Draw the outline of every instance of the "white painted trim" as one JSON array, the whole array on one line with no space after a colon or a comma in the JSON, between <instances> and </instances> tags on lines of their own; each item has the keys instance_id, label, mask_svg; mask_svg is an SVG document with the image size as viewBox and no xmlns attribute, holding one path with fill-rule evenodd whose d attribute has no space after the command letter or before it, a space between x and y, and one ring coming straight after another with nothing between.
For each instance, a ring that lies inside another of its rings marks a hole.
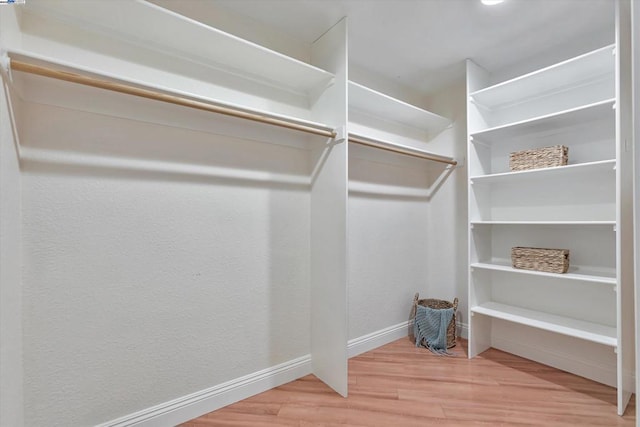
<instances>
[{"instance_id":1,"label":"white painted trim","mask_svg":"<svg viewBox=\"0 0 640 427\"><path fill-rule=\"evenodd\" d=\"M312 373L310 354L296 359L226 382L198 392L175 399L122 417L96 426L97 427L126 427L132 426L141 427L162 427L173 426L193 419L207 413L286 383Z\"/></svg>"},{"instance_id":2,"label":"white painted trim","mask_svg":"<svg viewBox=\"0 0 640 427\"><path fill-rule=\"evenodd\" d=\"M492 337L492 347L500 350L568 372L608 385L612 387L616 387L617 381L617 368L615 363L598 363L580 358L576 355L563 354L556 349L539 345L531 346L524 343L494 335Z\"/></svg>"},{"instance_id":3,"label":"white painted trim","mask_svg":"<svg viewBox=\"0 0 640 427\"><path fill-rule=\"evenodd\" d=\"M458 323L457 326L457 336L464 339L468 340L469 334L469 325L466 323Z\"/></svg>"},{"instance_id":4,"label":"white painted trim","mask_svg":"<svg viewBox=\"0 0 640 427\"><path fill-rule=\"evenodd\" d=\"M351 358L402 338L408 336L409 321L406 321L371 333L348 341L348 357Z\"/></svg>"}]
</instances>

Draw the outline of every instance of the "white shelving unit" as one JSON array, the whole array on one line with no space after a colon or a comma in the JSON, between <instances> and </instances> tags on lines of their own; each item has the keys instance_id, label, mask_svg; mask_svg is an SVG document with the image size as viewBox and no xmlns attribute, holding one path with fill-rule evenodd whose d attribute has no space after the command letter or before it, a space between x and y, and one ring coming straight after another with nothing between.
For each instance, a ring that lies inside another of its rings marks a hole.
<instances>
[{"instance_id":1,"label":"white shelving unit","mask_svg":"<svg viewBox=\"0 0 640 427\"><path fill-rule=\"evenodd\" d=\"M602 381L618 388L618 413L622 415L633 391L633 331L628 328L633 318L633 308L628 302L633 288L626 252L632 250L627 236L632 230L629 211L630 187L627 181L631 168L625 143L626 111L629 105L620 94L629 82L620 71L618 52L628 48L624 33L618 24L616 43L503 82L491 84L491 74L471 61L467 63L469 191L469 358L493 346ZM565 275L517 269L511 267L510 250L514 245L570 249L570 269ZM508 168L510 152L559 144L569 146L569 165L560 167L512 172ZM572 369L571 361L545 356L545 352L579 356L602 368L590 373ZM539 331L527 338L526 329ZM602 346L612 348L616 351L603 352ZM585 347L592 349L585 357Z\"/></svg>"},{"instance_id":2,"label":"white shelving unit","mask_svg":"<svg viewBox=\"0 0 640 427\"><path fill-rule=\"evenodd\" d=\"M250 42L171 11L149 2L128 0L113 2L80 2L73 0L58 0L54 2L43 0L33 0L26 3L26 11L48 17L55 17L61 20L148 48L213 68L219 68L289 90L307 94L312 90L320 88L330 83L334 76L329 72Z\"/></svg>"},{"instance_id":3,"label":"white shelving unit","mask_svg":"<svg viewBox=\"0 0 640 427\"><path fill-rule=\"evenodd\" d=\"M451 125L451 121L444 117L361 85L350 81L349 86L349 132L355 136L366 139L377 141L386 145L396 145L401 149L410 149L426 151L419 146L427 142Z\"/></svg>"},{"instance_id":4,"label":"white shelving unit","mask_svg":"<svg viewBox=\"0 0 640 427\"><path fill-rule=\"evenodd\" d=\"M26 55L52 58L73 68L100 70L100 75L114 75L121 79L145 82L152 87L164 87L171 81L171 91L197 94L215 102L300 120L317 121L314 110L328 89L336 82L334 74L314 64L306 63L258 45L145 1L125 0L114 2L59 0L54 2L35 0L21 8L21 36L11 48ZM84 44L58 37L67 31L70 25ZM110 49L90 48L107 45Z\"/></svg>"}]
</instances>

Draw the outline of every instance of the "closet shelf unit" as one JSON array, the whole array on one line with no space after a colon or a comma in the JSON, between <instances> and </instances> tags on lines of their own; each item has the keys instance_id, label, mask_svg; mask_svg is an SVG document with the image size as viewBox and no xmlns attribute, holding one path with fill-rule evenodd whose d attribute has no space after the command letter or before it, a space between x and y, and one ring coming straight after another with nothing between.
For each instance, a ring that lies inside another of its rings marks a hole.
<instances>
[{"instance_id":1,"label":"closet shelf unit","mask_svg":"<svg viewBox=\"0 0 640 427\"><path fill-rule=\"evenodd\" d=\"M314 66L279 53L179 14L146 1L127 0L114 2L80 2L73 0L60 0L53 2L45 0L34 0L26 3L27 11L73 23L81 27L87 28L124 41L153 49L181 60L186 60L213 68L217 68L290 91L307 94L331 84L334 78L333 74Z\"/></svg>"},{"instance_id":2,"label":"closet shelf unit","mask_svg":"<svg viewBox=\"0 0 640 427\"><path fill-rule=\"evenodd\" d=\"M183 91L168 86L152 85L146 82L108 73L95 69L40 55L18 50L8 50L6 54L11 72L15 72L46 77L55 80L60 80L100 89L108 90L134 96L239 118L268 124L331 138L335 137L335 132L332 127L311 121L258 110L220 101L202 96L197 93Z\"/></svg>"},{"instance_id":3,"label":"closet shelf unit","mask_svg":"<svg viewBox=\"0 0 640 427\"><path fill-rule=\"evenodd\" d=\"M630 295L633 285L627 251L631 250L628 235L631 231L628 177L632 166L627 159L625 139L627 104L621 95L629 80L621 64L628 46L623 30L618 24L615 43L503 82L493 83L491 74L471 61L467 61L467 87L469 183L469 358L475 357L490 347L495 347L618 387L618 414L623 413L632 393L634 335L629 328L633 314ZM560 274L512 268L509 258L510 250L514 245L570 249L571 264L568 273ZM565 166L519 171L509 171L509 157L511 152L563 144L569 148L569 163ZM599 369L584 369L571 362L573 356ZM560 351L565 359L545 356ZM603 351L602 346L615 348L615 352Z\"/></svg>"},{"instance_id":4,"label":"closet shelf unit","mask_svg":"<svg viewBox=\"0 0 640 427\"><path fill-rule=\"evenodd\" d=\"M425 143L451 125L451 121L446 118L351 81L348 83L349 103L349 141L355 143L397 153L448 164L454 167L458 162L452 157L446 156L428 151L414 146Z\"/></svg>"},{"instance_id":5,"label":"closet shelf unit","mask_svg":"<svg viewBox=\"0 0 640 427\"><path fill-rule=\"evenodd\" d=\"M41 60L79 74L89 73L94 76L155 90L169 95L194 99L225 108L319 128L339 128L339 123L318 124L317 102L336 82L336 75L318 67L287 56L143 0L123 0L116 2L103 2L64 0L55 1L33 0L24 5L21 18L25 23L23 37L12 49L14 57L18 55ZM91 43L118 45L118 52L114 55L111 51L93 50L72 43L51 41L68 26L72 26L79 32L84 32Z\"/></svg>"}]
</instances>

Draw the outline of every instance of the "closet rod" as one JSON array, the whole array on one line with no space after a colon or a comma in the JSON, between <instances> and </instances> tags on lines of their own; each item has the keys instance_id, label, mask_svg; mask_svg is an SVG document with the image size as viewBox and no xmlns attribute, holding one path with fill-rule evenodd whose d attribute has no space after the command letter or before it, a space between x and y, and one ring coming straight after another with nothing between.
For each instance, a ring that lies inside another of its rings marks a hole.
<instances>
[{"instance_id":1,"label":"closet rod","mask_svg":"<svg viewBox=\"0 0 640 427\"><path fill-rule=\"evenodd\" d=\"M12 59L10 63L12 70L48 77L70 82L145 98L215 113L272 125L303 132L332 138L336 137L336 132L332 130L321 129L280 119L228 107L221 106L188 98L145 89L125 84L96 78L65 71L58 70Z\"/></svg>"},{"instance_id":2,"label":"closet rod","mask_svg":"<svg viewBox=\"0 0 640 427\"><path fill-rule=\"evenodd\" d=\"M453 159L427 153L425 153L399 147L395 147L371 140L365 139L355 136L349 135L349 142L381 149L392 152L415 157L448 164L453 166L457 165L457 161Z\"/></svg>"}]
</instances>

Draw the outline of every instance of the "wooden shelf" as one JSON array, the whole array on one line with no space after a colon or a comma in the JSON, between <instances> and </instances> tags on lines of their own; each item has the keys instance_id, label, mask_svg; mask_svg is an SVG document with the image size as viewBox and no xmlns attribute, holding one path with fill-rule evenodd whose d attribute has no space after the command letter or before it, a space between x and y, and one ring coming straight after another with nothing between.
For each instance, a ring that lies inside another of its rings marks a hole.
<instances>
[{"instance_id":1,"label":"wooden shelf","mask_svg":"<svg viewBox=\"0 0 640 427\"><path fill-rule=\"evenodd\" d=\"M529 100L579 87L592 82L607 79L613 79L615 74L615 64L614 45L611 45L559 63L474 92L469 94L471 101L489 110L494 110L525 102Z\"/></svg>"},{"instance_id":2,"label":"wooden shelf","mask_svg":"<svg viewBox=\"0 0 640 427\"><path fill-rule=\"evenodd\" d=\"M617 285L617 279L614 271L607 272L590 270L586 268L578 267L570 267L568 272L563 274L545 272L519 269L513 268L510 264L497 262L485 263L479 262L470 264L470 268L475 268L479 269L505 272L517 274L531 275L561 279L574 280L612 285Z\"/></svg>"},{"instance_id":3,"label":"wooden shelf","mask_svg":"<svg viewBox=\"0 0 640 427\"><path fill-rule=\"evenodd\" d=\"M534 134L541 132L546 132L601 120L609 119L613 122L615 118L615 99L608 99L603 101L582 106L542 116L507 124L487 129L477 132L471 134L471 142L479 141L485 144L492 144L506 142L516 137Z\"/></svg>"},{"instance_id":4,"label":"wooden shelf","mask_svg":"<svg viewBox=\"0 0 640 427\"><path fill-rule=\"evenodd\" d=\"M146 1L127 0L98 2L85 2L73 0L61 0L53 2L44 0L29 0L24 7L26 11L51 17L122 40L156 50L176 57L180 59L185 59L226 71L295 92L307 94L331 83L334 76L331 73L229 34Z\"/></svg>"},{"instance_id":5,"label":"wooden shelf","mask_svg":"<svg viewBox=\"0 0 640 427\"><path fill-rule=\"evenodd\" d=\"M489 302L470 308L471 312L528 326L601 344L612 347L617 347L617 337L616 328L603 325L526 309L498 303L494 302Z\"/></svg>"},{"instance_id":6,"label":"wooden shelf","mask_svg":"<svg viewBox=\"0 0 640 427\"><path fill-rule=\"evenodd\" d=\"M362 113L369 116L376 117L383 121L391 121L427 132L431 136L436 135L452 124L449 119L407 103L353 82L349 82L349 109Z\"/></svg>"},{"instance_id":7,"label":"wooden shelf","mask_svg":"<svg viewBox=\"0 0 640 427\"><path fill-rule=\"evenodd\" d=\"M581 175L611 172L613 174L615 170L616 160L604 160L593 162L555 167L503 173L475 176L469 177L471 184L515 183L514 182L536 179L556 179L569 177L573 175Z\"/></svg>"}]
</instances>

